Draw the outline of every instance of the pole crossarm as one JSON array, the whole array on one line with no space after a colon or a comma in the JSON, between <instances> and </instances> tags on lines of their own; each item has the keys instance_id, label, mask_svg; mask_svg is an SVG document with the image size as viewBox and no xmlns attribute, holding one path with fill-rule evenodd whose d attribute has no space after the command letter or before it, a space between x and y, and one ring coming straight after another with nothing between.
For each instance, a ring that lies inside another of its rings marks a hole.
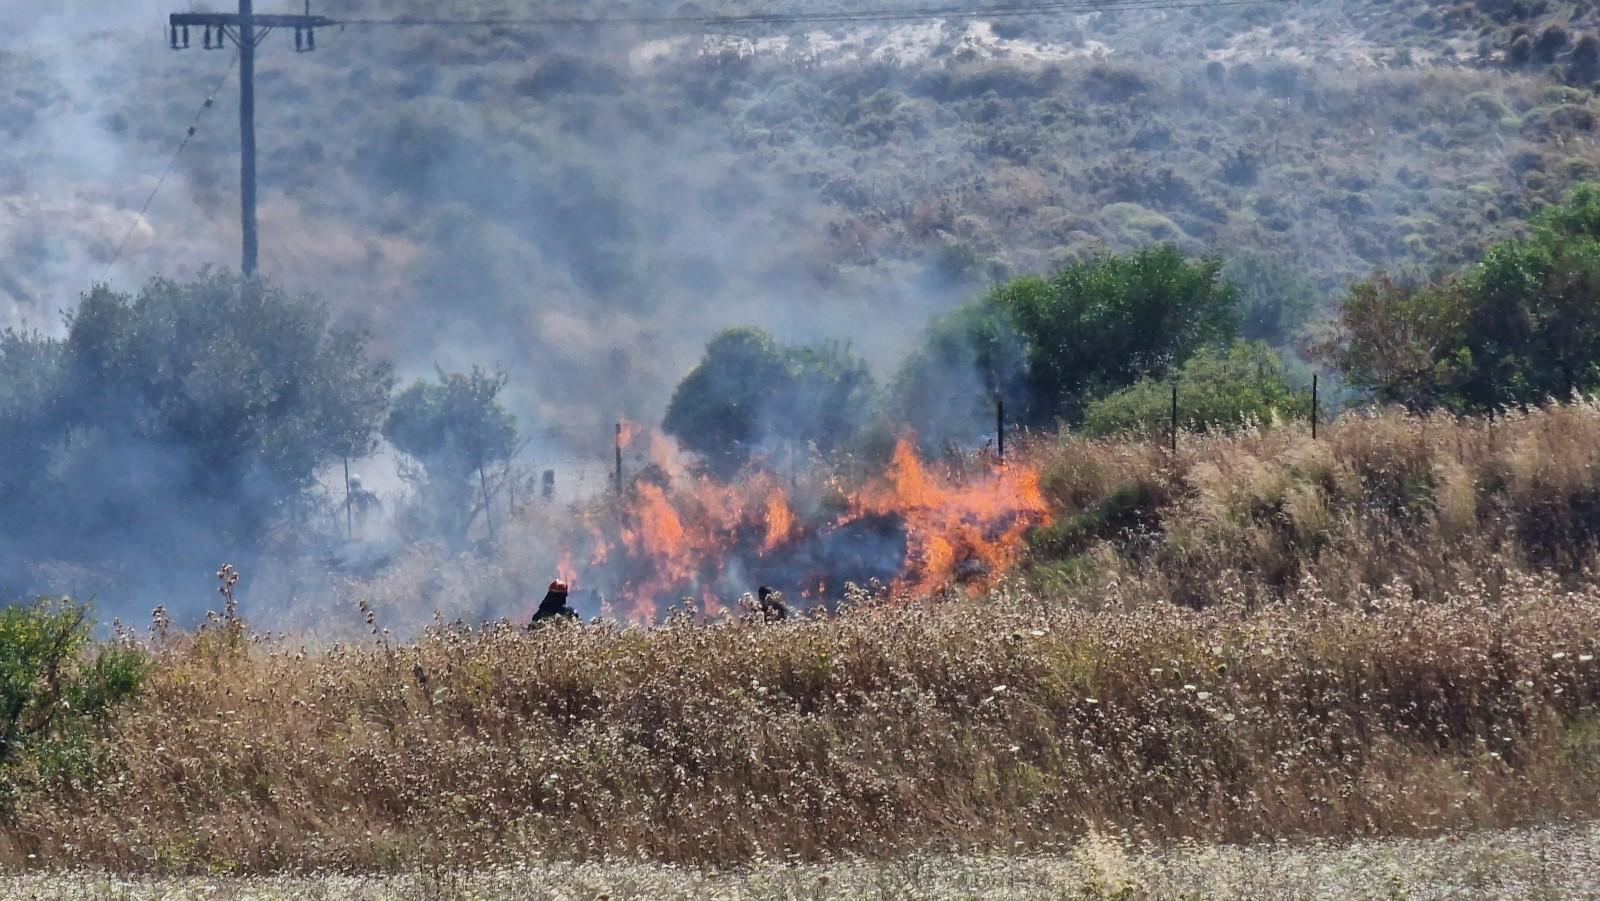
<instances>
[{"instance_id":1,"label":"pole crossarm","mask_svg":"<svg viewBox=\"0 0 1600 901\"><path fill-rule=\"evenodd\" d=\"M328 28L338 24L337 20L318 15L289 15L267 14L241 15L236 13L174 13L169 15L169 25L175 27L193 26L200 27L238 27L245 24L251 24L257 27L278 28Z\"/></svg>"}]
</instances>

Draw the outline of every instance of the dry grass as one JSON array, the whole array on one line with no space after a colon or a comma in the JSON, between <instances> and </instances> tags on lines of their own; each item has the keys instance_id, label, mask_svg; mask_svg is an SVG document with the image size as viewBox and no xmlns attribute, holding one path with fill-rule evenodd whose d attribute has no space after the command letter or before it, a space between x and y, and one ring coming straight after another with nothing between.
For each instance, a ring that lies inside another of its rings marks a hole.
<instances>
[{"instance_id":1,"label":"dry grass","mask_svg":"<svg viewBox=\"0 0 1600 901\"><path fill-rule=\"evenodd\" d=\"M1150 445L1064 439L1038 449L1056 504L1084 527L1056 543L1060 554L988 595L885 607L861 596L839 615L771 625L675 620L657 628L564 625L531 633L506 623L475 629L437 625L412 642L370 641L302 648L222 619L196 635L152 637L156 666L145 693L98 729L70 766L37 764L13 775L14 811L0 825L0 865L103 868L122 873L414 872L419 866L476 871L523 859L729 865L974 852L1071 854L1090 833L1158 843L1427 836L1464 828L1501 828L1591 815L1600 794L1600 592L1588 575L1594 539L1586 499L1600 494L1600 409L1579 403L1484 424L1388 415L1340 421L1320 443L1293 427L1185 441L1177 462ZM1137 515L1102 515L1119 492Z\"/></svg>"},{"instance_id":2,"label":"dry grass","mask_svg":"<svg viewBox=\"0 0 1600 901\"><path fill-rule=\"evenodd\" d=\"M1068 528L1067 540L1041 544L1048 552L1034 567L1034 584L1050 595L1070 594L1110 606L1173 602L1200 607L1240 593L1251 603L1277 600L1307 585L1338 598L1381 586L1427 598L1484 584L1492 590L1512 571L1555 573L1574 586L1591 578L1600 544L1600 405L1584 401L1486 419L1460 420L1443 414L1420 418L1393 412L1346 415L1315 441L1301 425L1262 428L1235 435L1184 435L1175 460L1163 444L1077 438L1048 439L1040 449L1046 490ZM1118 496L1136 499L1134 512L1109 516Z\"/></svg>"},{"instance_id":3,"label":"dry grass","mask_svg":"<svg viewBox=\"0 0 1600 901\"><path fill-rule=\"evenodd\" d=\"M475 867L509 859L613 857L695 863L888 854L921 847L1050 847L1098 826L1143 839L1245 840L1294 836L1418 835L1449 828L1506 825L1592 811L1600 793L1593 704L1600 691L1600 587L1568 593L1549 580L1515 577L1501 589L1419 602L1395 591L1336 601L1309 590L1267 610L1226 603L1203 613L1156 607L1096 613L1005 589L988 601L851 611L838 618L771 627L677 623L652 630L606 626L435 632L412 644L302 650L220 628L163 648L148 692L106 728L89 775L33 774L0 838L0 860L145 871L386 870L428 864Z\"/></svg>"}]
</instances>

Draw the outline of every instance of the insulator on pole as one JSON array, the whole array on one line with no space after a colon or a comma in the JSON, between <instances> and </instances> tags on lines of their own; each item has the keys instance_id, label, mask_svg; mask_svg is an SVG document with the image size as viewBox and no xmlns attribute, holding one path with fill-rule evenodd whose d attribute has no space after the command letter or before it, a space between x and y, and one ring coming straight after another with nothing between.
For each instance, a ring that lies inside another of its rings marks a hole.
<instances>
[{"instance_id":1,"label":"insulator on pole","mask_svg":"<svg viewBox=\"0 0 1600 901\"><path fill-rule=\"evenodd\" d=\"M307 51L315 51L315 31L311 28L307 28Z\"/></svg>"},{"instance_id":2,"label":"insulator on pole","mask_svg":"<svg viewBox=\"0 0 1600 901\"><path fill-rule=\"evenodd\" d=\"M169 26L170 36L170 47L175 50L179 49L178 32L177 26Z\"/></svg>"},{"instance_id":3,"label":"insulator on pole","mask_svg":"<svg viewBox=\"0 0 1600 901\"><path fill-rule=\"evenodd\" d=\"M294 30L295 50L300 52L303 48L303 30L297 26Z\"/></svg>"},{"instance_id":4,"label":"insulator on pole","mask_svg":"<svg viewBox=\"0 0 1600 901\"><path fill-rule=\"evenodd\" d=\"M212 34L211 29L208 25L204 30L203 35L203 48L207 50L212 49Z\"/></svg>"},{"instance_id":5,"label":"insulator on pole","mask_svg":"<svg viewBox=\"0 0 1600 901\"><path fill-rule=\"evenodd\" d=\"M184 25L182 28L182 44L184 48L188 48L190 45L190 37L188 25Z\"/></svg>"}]
</instances>

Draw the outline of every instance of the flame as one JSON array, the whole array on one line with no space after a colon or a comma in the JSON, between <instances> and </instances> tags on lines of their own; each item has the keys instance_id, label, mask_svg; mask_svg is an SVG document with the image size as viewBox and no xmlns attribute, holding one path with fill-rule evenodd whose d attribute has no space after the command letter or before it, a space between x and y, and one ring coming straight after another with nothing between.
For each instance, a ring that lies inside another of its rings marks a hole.
<instances>
[{"instance_id":1,"label":"flame","mask_svg":"<svg viewBox=\"0 0 1600 901\"><path fill-rule=\"evenodd\" d=\"M622 495L582 513L570 542L587 544L582 553L565 550L559 572L576 584L587 581L602 592L611 608L636 621L655 620L663 605L693 597L707 615L715 615L757 584L772 584L796 597L826 599L828 587L860 577L849 569L871 553L887 553L862 541L862 535L894 534L892 556L882 567L892 597L909 598L931 594L954 584L981 591L1016 563L1025 547L1027 530L1050 521L1036 468L1022 460L999 466L989 463L960 473L931 467L919 458L911 435L902 435L884 472L853 485L815 477L787 489L772 473L756 468L727 483L696 474L671 440L653 430L628 430L628 448L645 451L651 467L638 473Z\"/></svg>"},{"instance_id":2,"label":"flame","mask_svg":"<svg viewBox=\"0 0 1600 901\"><path fill-rule=\"evenodd\" d=\"M795 517L787 497L779 487L773 486L766 499L764 514L764 523L766 527L766 536L762 544L762 552L770 552L795 536L796 526Z\"/></svg>"},{"instance_id":3,"label":"flame","mask_svg":"<svg viewBox=\"0 0 1600 901\"><path fill-rule=\"evenodd\" d=\"M625 448L631 446L642 431L640 424L624 418L618 421L616 437L619 446Z\"/></svg>"},{"instance_id":4,"label":"flame","mask_svg":"<svg viewBox=\"0 0 1600 901\"><path fill-rule=\"evenodd\" d=\"M570 584L577 576L577 570L574 562L573 553L570 549L564 549L556 568L558 578Z\"/></svg>"},{"instance_id":5,"label":"flame","mask_svg":"<svg viewBox=\"0 0 1600 901\"><path fill-rule=\"evenodd\" d=\"M960 568L971 561L991 578L1012 567L1023 548L1028 529L1049 521L1049 510L1039 486L1038 470L1023 464L1003 465L967 482L933 476L918 457L911 437L904 434L897 442L884 485L869 486L852 497L853 515L898 514L906 524L908 543L907 563L894 586L895 594L930 594L957 578Z\"/></svg>"}]
</instances>

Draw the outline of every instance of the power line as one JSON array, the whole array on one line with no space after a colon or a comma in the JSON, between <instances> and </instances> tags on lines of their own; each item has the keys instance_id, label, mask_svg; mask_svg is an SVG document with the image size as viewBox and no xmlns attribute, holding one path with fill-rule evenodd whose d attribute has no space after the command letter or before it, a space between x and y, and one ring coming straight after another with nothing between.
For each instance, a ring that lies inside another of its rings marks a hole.
<instances>
[{"instance_id":1,"label":"power line","mask_svg":"<svg viewBox=\"0 0 1600 901\"><path fill-rule=\"evenodd\" d=\"M197 126L204 113L214 105L215 98L238 62L237 52L196 113L180 143L169 159L157 182L145 200L137 216L133 219L102 274L100 281L104 282L111 269L118 260L132 234L144 217L157 194L170 174L177 160L197 132Z\"/></svg>"},{"instance_id":2,"label":"power line","mask_svg":"<svg viewBox=\"0 0 1600 901\"><path fill-rule=\"evenodd\" d=\"M256 185L254 101L254 64L256 47L274 28L293 29L297 53L315 51L316 29L349 26L470 28L507 27L694 26L720 28L1009 17L1126 11L1194 10L1289 4L1297 0L1008 0L986 5L956 5L857 10L706 15L585 17L507 17L472 19L415 18L341 19L311 14L311 0L305 0L304 14L255 14L253 0L238 0L238 13L192 12L170 14L168 18L169 45L174 51L191 47L190 28L201 29L203 48L221 47L226 38L239 48L235 60L240 70L241 172L241 274L254 275L257 263ZM138 224L135 219L123 244ZM113 264L123 250L120 243ZM167 176L164 171L157 192Z\"/></svg>"},{"instance_id":3,"label":"power line","mask_svg":"<svg viewBox=\"0 0 1600 901\"><path fill-rule=\"evenodd\" d=\"M477 19L455 19L406 17L383 19L333 19L333 24L359 26L417 27L522 27L687 26L737 27L742 26L907 21L915 20L1023 17L1055 13L1077 13L1206 9L1289 4L1297 0L1045 0L1038 2L972 6L956 6L821 12L760 13L740 15L620 16L598 17L501 17Z\"/></svg>"}]
</instances>

